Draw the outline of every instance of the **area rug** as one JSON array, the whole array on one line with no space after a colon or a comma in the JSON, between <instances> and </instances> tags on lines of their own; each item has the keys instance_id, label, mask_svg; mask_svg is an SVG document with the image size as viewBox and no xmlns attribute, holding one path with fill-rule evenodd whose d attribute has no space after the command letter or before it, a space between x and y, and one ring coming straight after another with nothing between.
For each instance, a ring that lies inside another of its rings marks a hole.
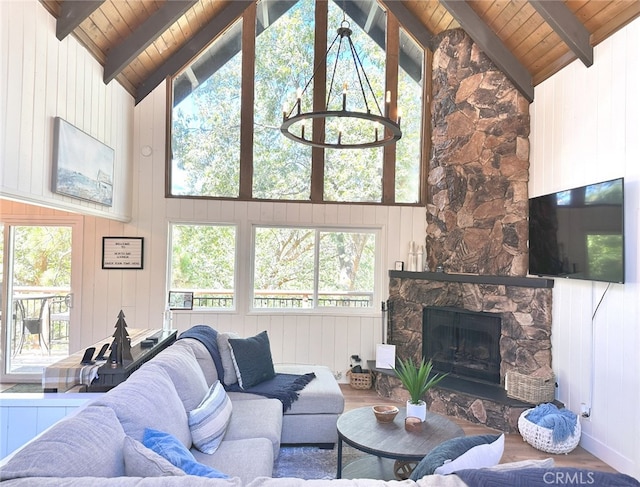
<instances>
[{"instance_id":1,"label":"area rug","mask_svg":"<svg viewBox=\"0 0 640 487\"><path fill-rule=\"evenodd\" d=\"M330 450L311 446L285 447L280 448L280 454L274 465L273 477L292 477L304 479L331 479L336 478L337 468L337 446ZM363 456L364 453L344 445L343 450L343 465Z\"/></svg>"},{"instance_id":2,"label":"area rug","mask_svg":"<svg viewBox=\"0 0 640 487\"><path fill-rule=\"evenodd\" d=\"M41 384L16 384L2 391L2 393L42 393L43 391Z\"/></svg>"}]
</instances>

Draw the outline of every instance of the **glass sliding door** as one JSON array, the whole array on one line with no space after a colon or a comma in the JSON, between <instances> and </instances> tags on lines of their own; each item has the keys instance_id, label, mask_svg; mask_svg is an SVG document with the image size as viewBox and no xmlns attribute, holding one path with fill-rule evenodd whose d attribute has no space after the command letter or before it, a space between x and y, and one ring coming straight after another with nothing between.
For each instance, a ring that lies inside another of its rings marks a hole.
<instances>
[{"instance_id":1,"label":"glass sliding door","mask_svg":"<svg viewBox=\"0 0 640 487\"><path fill-rule=\"evenodd\" d=\"M27 381L40 382L44 367L69 355L69 339L73 303L72 274L74 224L43 222L5 222L3 226L2 264L3 270L2 305L3 381L10 382Z\"/></svg>"}]
</instances>

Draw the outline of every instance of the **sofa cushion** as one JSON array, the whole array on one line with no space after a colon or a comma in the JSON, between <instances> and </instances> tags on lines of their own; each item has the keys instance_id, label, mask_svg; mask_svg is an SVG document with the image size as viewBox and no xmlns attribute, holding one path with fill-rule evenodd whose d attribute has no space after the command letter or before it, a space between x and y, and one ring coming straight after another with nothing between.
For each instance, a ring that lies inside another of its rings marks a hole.
<instances>
[{"instance_id":1,"label":"sofa cushion","mask_svg":"<svg viewBox=\"0 0 640 487\"><path fill-rule=\"evenodd\" d=\"M174 347L179 348L183 347L191 349L204 374L208 386L211 386L216 380L223 379L218 376L215 364L211 355L204 344L198 340L186 337L178 340L171 346Z\"/></svg>"},{"instance_id":2,"label":"sofa cushion","mask_svg":"<svg viewBox=\"0 0 640 487\"><path fill-rule=\"evenodd\" d=\"M243 389L247 389L266 380L273 378L275 374L270 347L269 339L266 330L255 336L247 338L229 339L229 344L231 348L232 356L238 379L239 386Z\"/></svg>"},{"instance_id":3,"label":"sofa cushion","mask_svg":"<svg viewBox=\"0 0 640 487\"><path fill-rule=\"evenodd\" d=\"M274 460L271 442L265 438L255 438L236 440L225 439L213 455L205 454L194 448L191 451L197 461L224 472L231 477L239 477L245 485L257 477L271 477L273 473L273 466Z\"/></svg>"},{"instance_id":4,"label":"sofa cushion","mask_svg":"<svg viewBox=\"0 0 640 487\"><path fill-rule=\"evenodd\" d=\"M188 414L188 421L193 441L194 446L204 453L210 454L214 453L222 441L231 418L232 410L232 404L220 381L216 381L212 386L200 404Z\"/></svg>"},{"instance_id":5,"label":"sofa cushion","mask_svg":"<svg viewBox=\"0 0 640 487\"><path fill-rule=\"evenodd\" d=\"M176 437L187 447L191 447L192 440L185 409L169 375L163 367L157 365L150 361L146 366L137 370L125 381L96 400L93 404L111 407L115 412L126 434L141 442L145 428L151 428L166 432Z\"/></svg>"},{"instance_id":6,"label":"sofa cushion","mask_svg":"<svg viewBox=\"0 0 640 487\"><path fill-rule=\"evenodd\" d=\"M442 443L425 456L416 467L410 477L413 480L435 473L443 475L457 471L472 468L488 467L498 464L504 450L504 434L500 435L481 435L453 438Z\"/></svg>"},{"instance_id":7,"label":"sofa cushion","mask_svg":"<svg viewBox=\"0 0 640 487\"><path fill-rule=\"evenodd\" d=\"M44 432L34 441L28 443L13 456L0 470L0 479L5 480L24 477L81 477L85 476L106 477L116 477L125 475L125 469L122 446L125 437L125 433L114 412L108 407L88 406L77 413L60 421Z\"/></svg>"},{"instance_id":8,"label":"sofa cushion","mask_svg":"<svg viewBox=\"0 0 640 487\"><path fill-rule=\"evenodd\" d=\"M218 347L223 367L224 373L223 383L226 385L231 385L237 383L238 381L229 343L229 338L241 338L236 333L230 332L219 332L217 336Z\"/></svg>"},{"instance_id":9,"label":"sofa cushion","mask_svg":"<svg viewBox=\"0 0 640 487\"><path fill-rule=\"evenodd\" d=\"M283 418L282 409L282 404L279 400L262 397L258 399L252 400L233 401L233 413L223 441L236 440L254 438L258 437L267 439L271 442L273 449L273 458L277 458L280 448Z\"/></svg>"},{"instance_id":10,"label":"sofa cushion","mask_svg":"<svg viewBox=\"0 0 640 487\"><path fill-rule=\"evenodd\" d=\"M182 401L186 411L190 411L199 405L203 398L207 394L208 386L204 374L196 359L191 347L177 347L171 346L158 354L151 362L147 362L143 367L151 365L156 365L161 367L167 372L173 383L177 393Z\"/></svg>"},{"instance_id":11,"label":"sofa cushion","mask_svg":"<svg viewBox=\"0 0 640 487\"><path fill-rule=\"evenodd\" d=\"M157 453L175 466L181 469L188 474L202 477L215 478L228 478L227 475L207 465L202 464L197 461L191 453L178 439L167 433L152 429L146 428L143 434L143 445Z\"/></svg>"},{"instance_id":12,"label":"sofa cushion","mask_svg":"<svg viewBox=\"0 0 640 487\"><path fill-rule=\"evenodd\" d=\"M186 475L185 471L175 466L166 459L133 438L128 436L124 438L123 451L125 466L125 475L132 477L149 477L172 476L182 476Z\"/></svg>"},{"instance_id":13,"label":"sofa cushion","mask_svg":"<svg viewBox=\"0 0 640 487\"><path fill-rule=\"evenodd\" d=\"M317 365L285 364L277 364L274 366L277 373L298 374L303 374L312 372L317 376L299 392L299 396L297 400L293 402L291 407L284 415L311 414L342 414L344 410L344 397L339 385L332 372L328 367Z\"/></svg>"}]
</instances>

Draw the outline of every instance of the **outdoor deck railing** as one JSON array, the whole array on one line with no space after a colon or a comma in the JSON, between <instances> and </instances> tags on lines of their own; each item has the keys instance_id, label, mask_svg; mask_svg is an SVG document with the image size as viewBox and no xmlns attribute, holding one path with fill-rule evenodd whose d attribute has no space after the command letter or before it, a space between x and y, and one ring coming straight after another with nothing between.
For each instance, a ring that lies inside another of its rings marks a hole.
<instances>
[{"instance_id":1,"label":"outdoor deck railing","mask_svg":"<svg viewBox=\"0 0 640 487\"><path fill-rule=\"evenodd\" d=\"M313 307L313 297L309 296L263 295L265 296L255 296L253 300L253 306L256 308L275 308L296 309L309 308ZM325 297L318 297L317 302L319 307L351 307L366 308L372 306L373 293L357 293L352 295L342 296L333 295ZM234 301L232 294L224 294L220 293L219 295L194 295L193 302L194 308L232 308Z\"/></svg>"}]
</instances>

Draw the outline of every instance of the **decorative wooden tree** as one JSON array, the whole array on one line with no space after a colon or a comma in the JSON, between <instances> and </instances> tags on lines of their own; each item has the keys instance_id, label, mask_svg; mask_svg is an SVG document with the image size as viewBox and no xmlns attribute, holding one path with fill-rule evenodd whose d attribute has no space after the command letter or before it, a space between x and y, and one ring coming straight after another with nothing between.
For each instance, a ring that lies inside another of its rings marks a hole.
<instances>
[{"instance_id":1,"label":"decorative wooden tree","mask_svg":"<svg viewBox=\"0 0 640 487\"><path fill-rule=\"evenodd\" d=\"M116 357L110 357L110 362L114 364L114 359L117 364L123 364L123 361L134 361L131 352L131 344L129 335L126 329L127 325L124 318L125 316L122 310L119 313L117 322L115 326L115 331L113 335L114 339L112 346L112 354Z\"/></svg>"}]
</instances>

